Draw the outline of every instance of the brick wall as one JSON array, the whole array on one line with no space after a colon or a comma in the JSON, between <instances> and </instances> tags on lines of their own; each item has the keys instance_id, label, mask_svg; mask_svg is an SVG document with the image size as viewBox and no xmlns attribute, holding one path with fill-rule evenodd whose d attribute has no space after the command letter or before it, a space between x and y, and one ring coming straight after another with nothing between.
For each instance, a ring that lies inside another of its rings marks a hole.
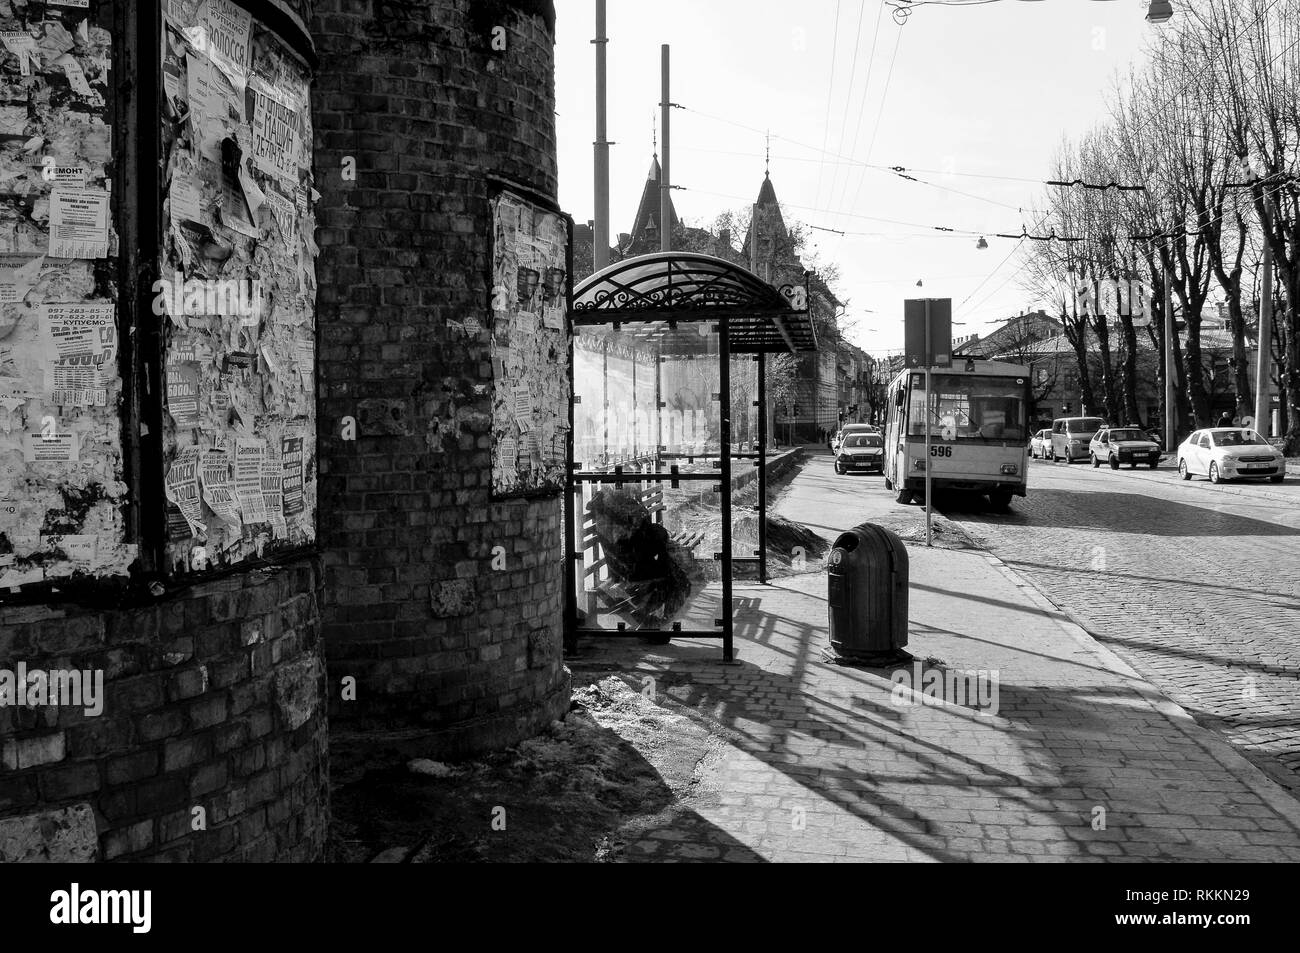
<instances>
[{"instance_id":1,"label":"brick wall","mask_svg":"<svg viewBox=\"0 0 1300 953\"><path fill-rule=\"evenodd\" d=\"M451 754L507 744L540 728L567 708L569 680L560 653L563 585L561 498L493 502L490 497L491 458L490 263L489 172L496 172L549 197L556 193L553 67L553 9L550 3L395 0L391 2L317 2L312 31L323 66L314 90L319 236L320 507L327 594L323 614L331 687L355 679L355 701L332 689L335 729L406 732L420 751ZM345 417L356 421L355 440L345 439Z\"/></svg>"},{"instance_id":2,"label":"brick wall","mask_svg":"<svg viewBox=\"0 0 1300 953\"><path fill-rule=\"evenodd\" d=\"M0 607L0 668L102 670L104 679L103 711L89 716L81 707L0 707L0 860L321 860L328 809L323 666L319 636L319 567L309 560L280 570L239 575L199 585L145 608L104 613L48 607Z\"/></svg>"}]
</instances>

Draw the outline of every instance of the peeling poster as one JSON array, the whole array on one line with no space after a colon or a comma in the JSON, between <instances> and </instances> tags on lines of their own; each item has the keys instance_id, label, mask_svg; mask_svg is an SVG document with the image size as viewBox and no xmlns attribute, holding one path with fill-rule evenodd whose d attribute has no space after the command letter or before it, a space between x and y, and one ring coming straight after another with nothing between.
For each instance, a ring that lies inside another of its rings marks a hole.
<instances>
[{"instance_id":1,"label":"peeling poster","mask_svg":"<svg viewBox=\"0 0 1300 953\"><path fill-rule=\"evenodd\" d=\"M167 499L176 506L185 519L192 536L199 536L203 534L203 526L201 520L201 503L198 484L198 472L200 447L190 446L182 449L174 459L165 479L165 491Z\"/></svg>"},{"instance_id":2,"label":"peeling poster","mask_svg":"<svg viewBox=\"0 0 1300 953\"><path fill-rule=\"evenodd\" d=\"M59 258L79 258L94 259L106 257L108 253L110 204L108 191L100 189L55 188L51 195L49 211L49 256Z\"/></svg>"}]
</instances>

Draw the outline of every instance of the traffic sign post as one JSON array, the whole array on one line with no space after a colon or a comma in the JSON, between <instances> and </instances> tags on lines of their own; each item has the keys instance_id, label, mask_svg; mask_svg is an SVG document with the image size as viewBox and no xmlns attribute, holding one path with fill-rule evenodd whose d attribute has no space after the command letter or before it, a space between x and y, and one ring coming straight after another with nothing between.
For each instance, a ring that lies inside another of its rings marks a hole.
<instances>
[{"instance_id":1,"label":"traffic sign post","mask_svg":"<svg viewBox=\"0 0 1300 953\"><path fill-rule=\"evenodd\" d=\"M910 367L923 367L925 372L925 447L923 463L925 477L926 547L932 547L932 494L931 419L937 406L932 389L932 370L935 366L946 368L951 366L952 322L952 299L907 299L904 304L905 334L905 362Z\"/></svg>"},{"instance_id":2,"label":"traffic sign post","mask_svg":"<svg viewBox=\"0 0 1300 953\"><path fill-rule=\"evenodd\" d=\"M924 311L925 328L924 347L928 359L925 368L925 392L926 396L925 421L925 453L924 458L925 476L926 547L932 547L932 478L931 429L932 407L936 406L933 396L932 385L932 356L931 301L927 298Z\"/></svg>"}]
</instances>

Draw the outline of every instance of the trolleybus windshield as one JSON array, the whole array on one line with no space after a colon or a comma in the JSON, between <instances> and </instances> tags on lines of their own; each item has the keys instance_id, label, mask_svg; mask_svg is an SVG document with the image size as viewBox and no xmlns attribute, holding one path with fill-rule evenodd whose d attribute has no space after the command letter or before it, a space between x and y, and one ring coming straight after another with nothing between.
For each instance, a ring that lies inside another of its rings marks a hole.
<instances>
[{"instance_id":1,"label":"trolleybus windshield","mask_svg":"<svg viewBox=\"0 0 1300 953\"><path fill-rule=\"evenodd\" d=\"M1002 440L1022 443L1028 434L1025 378L933 373L932 379L936 397L931 402L930 424L932 440L976 441ZM924 436L926 424L924 374L912 374L908 421L908 436Z\"/></svg>"}]
</instances>

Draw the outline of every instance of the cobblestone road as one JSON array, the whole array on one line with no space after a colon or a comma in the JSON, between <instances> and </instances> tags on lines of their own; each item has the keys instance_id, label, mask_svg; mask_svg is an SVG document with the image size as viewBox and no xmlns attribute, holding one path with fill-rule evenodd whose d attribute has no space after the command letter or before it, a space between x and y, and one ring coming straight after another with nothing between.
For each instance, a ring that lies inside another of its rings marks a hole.
<instances>
[{"instance_id":1,"label":"cobblestone road","mask_svg":"<svg viewBox=\"0 0 1300 953\"><path fill-rule=\"evenodd\" d=\"M737 663L719 664L719 643L677 638L664 647L587 637L569 662L581 680L618 679L641 707L640 721L682 716L707 729L712 739L671 808L629 819L609 835L609 858L633 861L975 861L1096 862L1156 860L1297 861L1300 857L1300 804L1214 731L1197 725L1121 658L1074 624L1022 577L989 555L967 545L951 521L940 519L935 549L925 548L919 508L898 506L877 477L835 477L829 455L812 458L780 498L776 511L830 539L863 520L889 525L909 540L909 650L916 664L873 669L842 667L827 660L827 581L821 565L761 585L737 585ZM1142 601L1171 583L1154 582L1196 534L1251 533L1267 541L1291 543L1233 515L1197 505L1177 541L1148 530L1161 545L1155 568L1127 562L1122 537L1141 539L1136 517L1112 518L1102 533L1057 502L1058 525L1046 532L1028 508L999 522L978 512L960 514L966 528L989 538L998 533L1013 560L1084 598L1122 592L1117 612L1165 618ZM952 674L984 671L998 698L988 711L966 699L934 707L896 694L897 678L916 686L920 669ZM1085 481L1135 499L1109 501L1150 517L1174 494L1196 493L1111 474L1064 472L1056 480ZM1107 556L1105 568L1057 579L1052 573L1077 573L1075 555L1056 568L1033 549L1067 543L1088 557ZM1145 620L1139 628L1156 661L1200 657L1173 637L1161 643ZM1190 606L1175 625L1197 630L1198 588L1176 589L1171 602ZM1223 588L1249 584L1198 565L1194 571ZM1258 699L1276 697L1268 676L1252 668ZM1256 594L1258 609L1276 614L1272 601L1296 605L1296 598ZM1051 501L1043 473L1032 506ZM644 750L651 765L668 745ZM1057 495L1091 496L1068 486ZM1259 502L1234 498L1240 508Z\"/></svg>"},{"instance_id":2,"label":"cobblestone road","mask_svg":"<svg viewBox=\"0 0 1300 953\"><path fill-rule=\"evenodd\" d=\"M1204 725L1215 730L1280 783L1300 792L1300 509L1300 482L1293 477L1284 484L1212 486L1202 480L1183 484L1173 471L1120 471L1038 461L1031 466L1029 498L1015 501L1011 514L994 514L972 501L937 500L935 504L983 546L1030 579L1054 601Z\"/></svg>"}]
</instances>

